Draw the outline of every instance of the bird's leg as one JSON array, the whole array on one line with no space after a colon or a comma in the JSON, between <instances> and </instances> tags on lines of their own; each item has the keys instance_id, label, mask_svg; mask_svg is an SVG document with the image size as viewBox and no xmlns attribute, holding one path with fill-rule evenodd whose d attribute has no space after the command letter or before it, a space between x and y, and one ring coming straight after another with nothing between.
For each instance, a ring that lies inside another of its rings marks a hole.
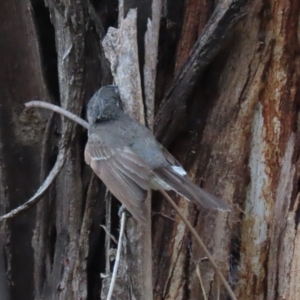
<instances>
[{"instance_id":1,"label":"bird's leg","mask_svg":"<svg viewBox=\"0 0 300 300\"><path fill-rule=\"evenodd\" d=\"M118 214L120 218L121 218L123 211L127 216L128 217L132 217L132 215L124 205L121 205L118 211Z\"/></svg>"}]
</instances>

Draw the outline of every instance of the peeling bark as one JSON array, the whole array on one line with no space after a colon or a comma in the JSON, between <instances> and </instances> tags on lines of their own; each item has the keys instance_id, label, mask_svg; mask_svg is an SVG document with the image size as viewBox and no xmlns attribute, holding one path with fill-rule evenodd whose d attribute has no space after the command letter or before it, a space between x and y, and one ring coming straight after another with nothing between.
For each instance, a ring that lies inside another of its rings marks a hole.
<instances>
[{"instance_id":1,"label":"peeling bark","mask_svg":"<svg viewBox=\"0 0 300 300\"><path fill-rule=\"evenodd\" d=\"M299 4L296 0L276 2L219 1L217 5L203 0L177 1L164 0L142 1L124 0L120 16L134 15L138 31L132 32L125 20L121 43L117 32L107 28L118 24L118 1L40 1L2 1L0 16L0 50L2 61L0 72L0 208L1 215L22 204L36 192L64 150L66 159L62 171L37 206L1 224L0 241L0 299L94 299L105 298L110 272L114 242L109 243L101 224L114 236L118 235L117 203L112 200L110 205L104 187L83 162L83 151L86 139L85 131L67 120L58 118L41 109L26 114L22 113L21 103L36 99L57 103L83 118L87 101L99 86L113 82L101 42L107 30L114 39L110 58L126 109L139 120L152 128L154 122L157 136L186 168L195 182L232 205L232 213L203 210L177 196L176 201L205 242L239 299L300 299L299 280L299 139ZM116 299L206 299L226 299L227 295L210 265L182 222L160 196L153 193L152 233L142 231L132 219L128 220L123 257L115 294ZM129 49L133 56L124 64L113 63L113 55Z\"/></svg>"}]
</instances>

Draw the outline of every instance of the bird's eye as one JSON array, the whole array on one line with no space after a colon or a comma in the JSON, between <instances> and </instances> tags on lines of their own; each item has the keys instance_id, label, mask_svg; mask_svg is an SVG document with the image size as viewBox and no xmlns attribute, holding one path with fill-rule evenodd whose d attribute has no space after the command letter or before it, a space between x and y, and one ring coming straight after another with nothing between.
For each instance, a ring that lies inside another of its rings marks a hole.
<instances>
[{"instance_id":1,"label":"bird's eye","mask_svg":"<svg viewBox=\"0 0 300 300\"><path fill-rule=\"evenodd\" d=\"M119 91L118 86L114 86L114 92L118 94L119 94Z\"/></svg>"}]
</instances>

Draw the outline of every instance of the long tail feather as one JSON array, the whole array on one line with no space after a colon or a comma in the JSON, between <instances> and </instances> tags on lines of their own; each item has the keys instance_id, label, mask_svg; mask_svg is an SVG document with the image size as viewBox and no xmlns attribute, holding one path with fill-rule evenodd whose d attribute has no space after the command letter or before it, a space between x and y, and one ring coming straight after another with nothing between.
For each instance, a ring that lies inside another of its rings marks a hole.
<instances>
[{"instance_id":1,"label":"long tail feather","mask_svg":"<svg viewBox=\"0 0 300 300\"><path fill-rule=\"evenodd\" d=\"M207 192L193 183L187 176L183 176L179 174L171 168L162 168L160 169L156 169L153 173L158 177L159 181L163 182L169 189L173 190L182 196L195 203L201 205L206 208L209 208L225 210L230 210L230 206L222 200Z\"/></svg>"}]
</instances>

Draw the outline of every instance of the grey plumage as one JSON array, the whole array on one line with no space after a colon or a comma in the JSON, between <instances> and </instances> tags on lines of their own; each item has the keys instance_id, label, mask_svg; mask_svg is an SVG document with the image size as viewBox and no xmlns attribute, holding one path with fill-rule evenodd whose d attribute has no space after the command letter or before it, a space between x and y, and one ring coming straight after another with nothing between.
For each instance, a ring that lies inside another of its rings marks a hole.
<instances>
[{"instance_id":1,"label":"grey plumage","mask_svg":"<svg viewBox=\"0 0 300 300\"><path fill-rule=\"evenodd\" d=\"M85 160L117 199L121 201L133 216L133 217L143 224L146 220L144 203L148 189L156 189L173 190L184 197L207 208L224 209L229 209L229 205L195 185L186 175L184 170L171 154L162 147L148 129L131 118L123 112L117 87L113 86L105 86L98 90L91 99L88 105L87 115L90 126L88 133L88 141L85 150Z\"/></svg>"}]
</instances>

